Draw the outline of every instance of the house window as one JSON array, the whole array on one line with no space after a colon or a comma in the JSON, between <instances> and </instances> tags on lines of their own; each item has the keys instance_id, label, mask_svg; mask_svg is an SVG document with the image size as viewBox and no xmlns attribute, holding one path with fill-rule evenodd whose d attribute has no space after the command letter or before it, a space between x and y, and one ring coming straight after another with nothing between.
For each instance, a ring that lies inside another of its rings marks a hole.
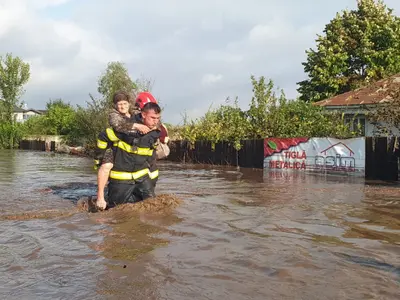
<instances>
[{"instance_id":1,"label":"house window","mask_svg":"<svg viewBox=\"0 0 400 300\"><path fill-rule=\"evenodd\" d=\"M361 117L354 120L353 125L354 131L359 130L361 135L361 136L365 136L365 117Z\"/></svg>"},{"instance_id":2,"label":"house window","mask_svg":"<svg viewBox=\"0 0 400 300\"><path fill-rule=\"evenodd\" d=\"M350 115L346 115L344 119L346 125L350 125L350 130L355 132L359 132L361 136L365 136L365 116L358 116Z\"/></svg>"}]
</instances>

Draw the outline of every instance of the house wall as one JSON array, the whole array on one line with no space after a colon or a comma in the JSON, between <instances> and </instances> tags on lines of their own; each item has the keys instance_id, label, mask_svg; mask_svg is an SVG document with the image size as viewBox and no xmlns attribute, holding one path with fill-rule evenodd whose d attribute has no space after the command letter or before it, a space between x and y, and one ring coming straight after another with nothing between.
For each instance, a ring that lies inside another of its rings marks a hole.
<instances>
[{"instance_id":1,"label":"house wall","mask_svg":"<svg viewBox=\"0 0 400 300\"><path fill-rule=\"evenodd\" d=\"M33 111L27 111L25 112L14 112L13 115L15 119L16 122L18 122L22 123L26 121L28 119L33 116L38 115L40 115Z\"/></svg>"},{"instance_id":2,"label":"house wall","mask_svg":"<svg viewBox=\"0 0 400 300\"><path fill-rule=\"evenodd\" d=\"M377 133L378 129L374 124L373 125L366 114L366 110L359 106L354 106L328 106L324 107L328 110L335 111L340 111L350 118L354 117L360 119L365 119L365 136L368 137L379 136L378 131ZM400 131L396 128L392 127L390 129L393 134L396 135L400 135ZM374 107L369 107L370 110ZM385 126L385 123L382 123L383 126Z\"/></svg>"},{"instance_id":3,"label":"house wall","mask_svg":"<svg viewBox=\"0 0 400 300\"><path fill-rule=\"evenodd\" d=\"M373 124L366 118L366 134L365 136L373 137L374 136L379 136L378 132L378 128ZM394 127L390 127L392 128L389 128L393 135L399 136L400 134L400 130ZM388 127L385 123L382 123L383 126Z\"/></svg>"},{"instance_id":4,"label":"house wall","mask_svg":"<svg viewBox=\"0 0 400 300\"><path fill-rule=\"evenodd\" d=\"M39 115L39 114L33 111L26 111L24 114L24 119L25 121L29 119L30 117Z\"/></svg>"},{"instance_id":5,"label":"house wall","mask_svg":"<svg viewBox=\"0 0 400 300\"><path fill-rule=\"evenodd\" d=\"M375 127L370 121L366 119L365 130L365 136L374 136L374 133Z\"/></svg>"},{"instance_id":6,"label":"house wall","mask_svg":"<svg viewBox=\"0 0 400 300\"><path fill-rule=\"evenodd\" d=\"M17 112L19 113L13 113L14 118L16 122L24 122L23 115L23 113L21 112Z\"/></svg>"},{"instance_id":7,"label":"house wall","mask_svg":"<svg viewBox=\"0 0 400 300\"><path fill-rule=\"evenodd\" d=\"M25 112L24 114L29 116L38 115L36 112L30 111Z\"/></svg>"}]
</instances>

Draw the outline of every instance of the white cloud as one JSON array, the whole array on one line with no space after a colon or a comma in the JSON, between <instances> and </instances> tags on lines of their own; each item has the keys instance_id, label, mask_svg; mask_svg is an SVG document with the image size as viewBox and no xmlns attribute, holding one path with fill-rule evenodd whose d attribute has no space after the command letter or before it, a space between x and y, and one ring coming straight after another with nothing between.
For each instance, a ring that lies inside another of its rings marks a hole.
<instances>
[{"instance_id":1,"label":"white cloud","mask_svg":"<svg viewBox=\"0 0 400 300\"><path fill-rule=\"evenodd\" d=\"M26 7L23 3L17 3L13 1L6 1L0 3L0 38L4 36L7 33L22 20L22 23L28 16L28 11Z\"/></svg>"},{"instance_id":2,"label":"white cloud","mask_svg":"<svg viewBox=\"0 0 400 300\"><path fill-rule=\"evenodd\" d=\"M28 2L29 4L30 5L36 8L40 8L42 9L47 7L56 6L67 3L68 2L72 0L32 0Z\"/></svg>"},{"instance_id":3,"label":"white cloud","mask_svg":"<svg viewBox=\"0 0 400 300\"><path fill-rule=\"evenodd\" d=\"M102 0L0 0L0 55L10 52L20 56L31 64L31 79L25 88L27 92L22 98L30 107L43 108L48 99L59 97L74 104L84 104L88 93L96 93L98 77L108 62L118 60L125 63L134 79L143 75L154 80L154 94L161 99L165 107L164 120L170 122L179 122L184 111L199 117L212 104L217 105L224 102L227 97L239 96L239 103L246 108L251 96L250 75L265 76L274 80L291 97L296 97L296 83L305 77L301 63L305 58L305 50L313 46L317 33L321 33L325 25L342 9L355 7L356 2L352 0L324 1L306 0L251 0L247 2L226 0L206 0L202 1L166 0L139 1L119 0L110 1ZM400 4L399 0L385 0L386 4L400 14Z\"/></svg>"},{"instance_id":4,"label":"white cloud","mask_svg":"<svg viewBox=\"0 0 400 300\"><path fill-rule=\"evenodd\" d=\"M223 28L223 22L221 18L212 18L208 17L208 18L202 20L200 28L203 30L208 31L221 31Z\"/></svg>"},{"instance_id":5,"label":"white cloud","mask_svg":"<svg viewBox=\"0 0 400 300\"><path fill-rule=\"evenodd\" d=\"M208 62L213 62L232 63L239 63L243 61L244 57L240 54L231 53L225 50L221 50L215 51L216 50L212 50L210 51L206 51L204 55L204 59Z\"/></svg>"},{"instance_id":6,"label":"white cloud","mask_svg":"<svg viewBox=\"0 0 400 300\"><path fill-rule=\"evenodd\" d=\"M282 30L279 26L273 26L277 24L264 25L258 24L251 29L249 33L249 40L253 42L261 42L276 39L280 39L278 38L282 37L286 30Z\"/></svg>"},{"instance_id":7,"label":"white cloud","mask_svg":"<svg viewBox=\"0 0 400 300\"><path fill-rule=\"evenodd\" d=\"M222 74L205 74L202 78L202 84L205 85L209 85L214 84L222 80L223 76Z\"/></svg>"}]
</instances>

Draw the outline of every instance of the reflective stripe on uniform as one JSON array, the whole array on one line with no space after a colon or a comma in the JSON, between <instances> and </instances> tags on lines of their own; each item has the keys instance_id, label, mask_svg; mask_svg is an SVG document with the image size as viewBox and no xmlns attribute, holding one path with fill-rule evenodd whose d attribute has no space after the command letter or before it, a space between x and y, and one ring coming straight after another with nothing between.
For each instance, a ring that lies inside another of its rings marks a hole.
<instances>
[{"instance_id":1,"label":"reflective stripe on uniform","mask_svg":"<svg viewBox=\"0 0 400 300\"><path fill-rule=\"evenodd\" d=\"M110 174L110 178L120 180L135 180L140 178L150 173L148 168L138 171L134 172L127 172L115 171L111 170Z\"/></svg>"},{"instance_id":2,"label":"reflective stripe on uniform","mask_svg":"<svg viewBox=\"0 0 400 300\"><path fill-rule=\"evenodd\" d=\"M107 137L113 142L115 142L119 140L119 139L115 134L112 128L107 128L106 131Z\"/></svg>"},{"instance_id":3,"label":"reflective stripe on uniform","mask_svg":"<svg viewBox=\"0 0 400 300\"><path fill-rule=\"evenodd\" d=\"M95 159L94 162L95 163L94 166L94 170L98 170L98 167L100 163L100 161Z\"/></svg>"},{"instance_id":4,"label":"reflective stripe on uniform","mask_svg":"<svg viewBox=\"0 0 400 300\"><path fill-rule=\"evenodd\" d=\"M115 146L127 152L144 156L152 156L153 152L153 149L147 148L135 147L128 144L122 141L117 141L119 142L114 143L114 147Z\"/></svg>"},{"instance_id":5,"label":"reflective stripe on uniform","mask_svg":"<svg viewBox=\"0 0 400 300\"><path fill-rule=\"evenodd\" d=\"M159 171L157 170L154 171L149 173L149 177L152 179L154 179L158 177L159 175Z\"/></svg>"},{"instance_id":6,"label":"reflective stripe on uniform","mask_svg":"<svg viewBox=\"0 0 400 300\"><path fill-rule=\"evenodd\" d=\"M101 149L106 149L107 145L107 142L97 139L97 147Z\"/></svg>"}]
</instances>

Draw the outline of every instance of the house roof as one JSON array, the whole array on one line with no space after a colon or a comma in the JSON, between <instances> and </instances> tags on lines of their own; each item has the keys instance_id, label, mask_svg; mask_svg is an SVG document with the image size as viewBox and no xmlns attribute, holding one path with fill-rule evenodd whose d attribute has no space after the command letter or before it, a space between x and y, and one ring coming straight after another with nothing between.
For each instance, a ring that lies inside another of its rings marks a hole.
<instances>
[{"instance_id":1,"label":"house roof","mask_svg":"<svg viewBox=\"0 0 400 300\"><path fill-rule=\"evenodd\" d=\"M37 114L43 114L47 112L47 110L43 110L31 109L27 109L23 111L26 112L33 112Z\"/></svg>"},{"instance_id":2,"label":"house roof","mask_svg":"<svg viewBox=\"0 0 400 300\"><path fill-rule=\"evenodd\" d=\"M24 112L25 110L19 107L15 106L14 107L13 112L15 113Z\"/></svg>"},{"instance_id":3,"label":"house roof","mask_svg":"<svg viewBox=\"0 0 400 300\"><path fill-rule=\"evenodd\" d=\"M47 110L33 109L24 109L19 107L15 105L14 106L13 112L16 113L23 113L31 111L36 113L37 114L43 114L47 113ZM0 105L2 101L5 101L2 99L0 99Z\"/></svg>"},{"instance_id":4,"label":"house roof","mask_svg":"<svg viewBox=\"0 0 400 300\"><path fill-rule=\"evenodd\" d=\"M375 82L367 86L362 87L355 90L351 91L320 101L314 103L314 105L323 106L336 106L367 105L383 103L383 102L390 101L391 97L387 94L390 87L393 87L393 85L400 85L400 73L399 73L386 78Z\"/></svg>"}]
</instances>

